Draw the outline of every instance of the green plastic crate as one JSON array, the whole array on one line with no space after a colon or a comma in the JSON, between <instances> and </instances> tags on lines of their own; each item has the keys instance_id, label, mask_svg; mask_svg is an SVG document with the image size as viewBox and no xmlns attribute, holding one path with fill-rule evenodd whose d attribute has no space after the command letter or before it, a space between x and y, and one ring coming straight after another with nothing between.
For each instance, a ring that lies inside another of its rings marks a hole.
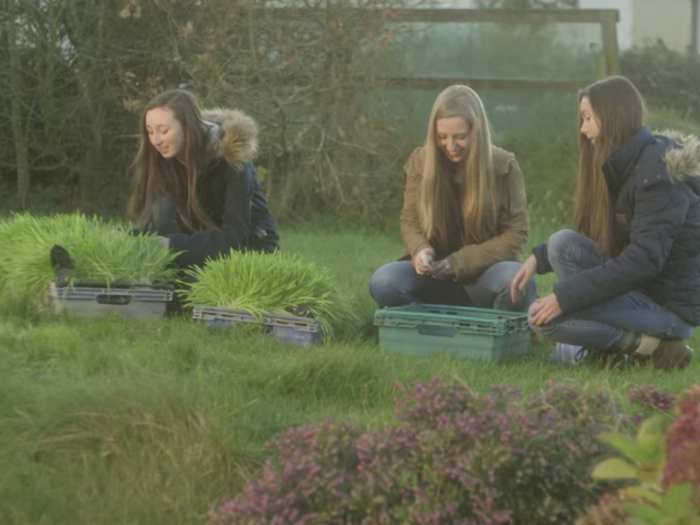
<instances>
[{"instance_id":1,"label":"green plastic crate","mask_svg":"<svg viewBox=\"0 0 700 525\"><path fill-rule=\"evenodd\" d=\"M408 306L386 308L375 311L374 324L379 327L379 342L382 349L392 352L410 355L424 356L444 351L454 358L483 362L495 362L507 357L523 355L528 352L530 341L527 317L525 313L467 307L421 304L412 304Z\"/></svg>"}]
</instances>

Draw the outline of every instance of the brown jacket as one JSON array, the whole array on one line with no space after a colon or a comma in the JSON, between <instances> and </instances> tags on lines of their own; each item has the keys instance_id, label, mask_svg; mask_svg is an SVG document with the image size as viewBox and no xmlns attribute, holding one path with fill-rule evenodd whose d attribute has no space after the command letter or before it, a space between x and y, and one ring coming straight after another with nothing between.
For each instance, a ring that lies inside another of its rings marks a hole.
<instances>
[{"instance_id":1,"label":"brown jacket","mask_svg":"<svg viewBox=\"0 0 700 525\"><path fill-rule=\"evenodd\" d=\"M452 254L436 254L441 257L446 255L455 272L458 282L470 281L476 278L491 265L503 261L519 261L524 246L528 238L529 222L523 176L514 155L494 146L492 150L495 174L499 182L496 200L498 210L497 235L482 244L468 244ZM400 260L412 260L415 255L423 249L432 246L423 233L419 213L419 208L425 152L425 147L419 147L413 153L405 165L404 204L400 219L402 237L408 250L401 255Z\"/></svg>"}]
</instances>

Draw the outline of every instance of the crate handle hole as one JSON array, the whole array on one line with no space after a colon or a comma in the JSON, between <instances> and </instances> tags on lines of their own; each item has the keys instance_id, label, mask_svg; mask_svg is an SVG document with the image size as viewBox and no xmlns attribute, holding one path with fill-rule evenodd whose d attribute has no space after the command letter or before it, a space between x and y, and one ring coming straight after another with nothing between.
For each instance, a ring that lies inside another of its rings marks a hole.
<instances>
[{"instance_id":1,"label":"crate handle hole","mask_svg":"<svg viewBox=\"0 0 700 525\"><path fill-rule=\"evenodd\" d=\"M430 325L419 325L418 330L419 334L424 335L443 337L453 337L457 334L457 330L452 327L446 327Z\"/></svg>"},{"instance_id":2,"label":"crate handle hole","mask_svg":"<svg viewBox=\"0 0 700 525\"><path fill-rule=\"evenodd\" d=\"M132 297L127 295L113 295L101 294L96 297L97 304L110 305L128 305L131 301Z\"/></svg>"}]
</instances>

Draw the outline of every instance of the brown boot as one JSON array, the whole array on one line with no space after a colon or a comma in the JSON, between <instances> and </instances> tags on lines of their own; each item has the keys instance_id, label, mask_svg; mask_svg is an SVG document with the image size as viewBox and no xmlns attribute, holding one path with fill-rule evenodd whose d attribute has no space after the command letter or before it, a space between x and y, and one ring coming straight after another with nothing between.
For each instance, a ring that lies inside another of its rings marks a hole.
<instances>
[{"instance_id":1,"label":"brown boot","mask_svg":"<svg viewBox=\"0 0 700 525\"><path fill-rule=\"evenodd\" d=\"M692 359L693 352L683 341L677 340L665 340L660 342L658 347L651 356L651 360L655 368L660 369L668 370L677 368L682 369L686 368Z\"/></svg>"}]
</instances>

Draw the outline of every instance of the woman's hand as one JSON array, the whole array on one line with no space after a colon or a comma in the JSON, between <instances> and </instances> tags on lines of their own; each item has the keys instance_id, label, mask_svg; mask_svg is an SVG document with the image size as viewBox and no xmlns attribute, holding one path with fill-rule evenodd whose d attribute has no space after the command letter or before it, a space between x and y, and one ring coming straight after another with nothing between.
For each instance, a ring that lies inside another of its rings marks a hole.
<instances>
[{"instance_id":1,"label":"woman's hand","mask_svg":"<svg viewBox=\"0 0 700 525\"><path fill-rule=\"evenodd\" d=\"M535 304L531 310L531 323L536 326L541 326L547 324L559 316L563 313L557 299L556 294L551 294L543 298L537 299Z\"/></svg>"},{"instance_id":2,"label":"woman's hand","mask_svg":"<svg viewBox=\"0 0 700 525\"><path fill-rule=\"evenodd\" d=\"M519 301L524 294L525 290L534 274L536 273L537 265L537 260L534 254L528 257L522 265L518 272L516 274L511 283L510 293L512 302L515 303Z\"/></svg>"},{"instance_id":3,"label":"woman's hand","mask_svg":"<svg viewBox=\"0 0 700 525\"><path fill-rule=\"evenodd\" d=\"M164 248L169 249L170 245L170 239L167 237L162 236L158 236L157 238L161 243Z\"/></svg>"},{"instance_id":4,"label":"woman's hand","mask_svg":"<svg viewBox=\"0 0 700 525\"><path fill-rule=\"evenodd\" d=\"M414 258L413 264L416 271L419 275L425 275L430 272L432 263L435 256L435 252L433 248L429 247L418 252Z\"/></svg>"},{"instance_id":5,"label":"woman's hand","mask_svg":"<svg viewBox=\"0 0 700 525\"><path fill-rule=\"evenodd\" d=\"M433 278L441 281L450 279L455 280L455 275L454 270L451 265L448 259L443 259L433 264L430 270L429 275Z\"/></svg>"}]
</instances>

